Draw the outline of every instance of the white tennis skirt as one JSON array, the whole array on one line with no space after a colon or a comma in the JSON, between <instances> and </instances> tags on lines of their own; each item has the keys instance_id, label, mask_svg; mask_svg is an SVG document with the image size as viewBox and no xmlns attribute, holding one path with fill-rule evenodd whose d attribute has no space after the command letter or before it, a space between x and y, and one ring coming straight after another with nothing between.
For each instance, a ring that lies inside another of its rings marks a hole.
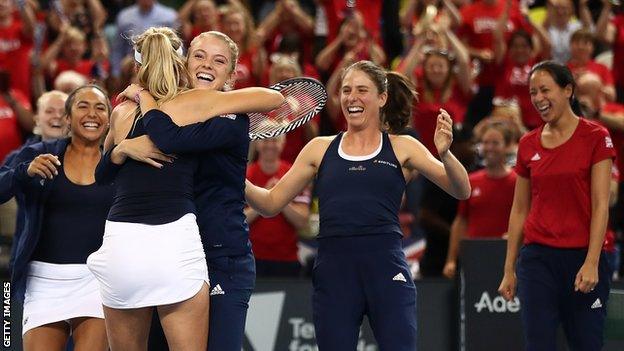
<instances>
[{"instance_id":1,"label":"white tennis skirt","mask_svg":"<svg viewBox=\"0 0 624 351\"><path fill-rule=\"evenodd\" d=\"M127 309L170 304L186 300L197 294L205 282L209 284L207 266L198 228L194 214L187 214L176 221L160 225L151 225L132 223L106 221L103 243L99 250L87 257L87 265L99 282L103 304L109 308Z\"/></svg>"},{"instance_id":2,"label":"white tennis skirt","mask_svg":"<svg viewBox=\"0 0 624 351\"><path fill-rule=\"evenodd\" d=\"M22 334L34 328L48 324L62 321L69 322L72 318L85 317L104 318L102 303L98 282L85 264L55 264L36 261L31 261L29 265L23 309Z\"/></svg>"}]
</instances>

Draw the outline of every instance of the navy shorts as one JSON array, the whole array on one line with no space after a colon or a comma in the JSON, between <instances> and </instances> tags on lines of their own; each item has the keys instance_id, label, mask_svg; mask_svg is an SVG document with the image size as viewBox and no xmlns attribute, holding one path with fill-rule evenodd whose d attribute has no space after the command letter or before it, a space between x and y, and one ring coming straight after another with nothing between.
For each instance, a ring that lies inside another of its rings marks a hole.
<instances>
[{"instance_id":1,"label":"navy shorts","mask_svg":"<svg viewBox=\"0 0 624 351\"><path fill-rule=\"evenodd\" d=\"M319 239L319 249L313 272L313 312L317 343L320 351L333 351L356 350L360 329L364 315L368 316L369 321L380 350L399 351L415 351L417 346L416 288L411 276L401 245L401 238L397 235L377 235L340 238L331 238Z\"/></svg>"},{"instance_id":2,"label":"navy shorts","mask_svg":"<svg viewBox=\"0 0 624 351\"><path fill-rule=\"evenodd\" d=\"M563 249L534 244L528 244L521 249L517 268L518 288L518 295L521 305L521 314L527 351L545 351L556 350L556 336L559 325L563 326L570 351L601 350L603 343L603 334L606 316L607 300L609 295L610 277L608 264L604 252L601 255L599 263L599 283L590 293L574 292L575 277L586 258L587 249Z\"/></svg>"}]
</instances>

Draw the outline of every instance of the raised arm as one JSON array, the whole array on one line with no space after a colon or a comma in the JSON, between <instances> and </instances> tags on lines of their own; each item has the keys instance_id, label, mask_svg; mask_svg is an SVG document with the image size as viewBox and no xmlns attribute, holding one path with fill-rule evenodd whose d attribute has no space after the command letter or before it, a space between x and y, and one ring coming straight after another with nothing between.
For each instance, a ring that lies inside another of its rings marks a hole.
<instances>
[{"instance_id":1,"label":"raised arm","mask_svg":"<svg viewBox=\"0 0 624 351\"><path fill-rule=\"evenodd\" d=\"M454 32L447 28L444 31L444 32L455 55L458 69L456 76L457 77L457 81L464 94L469 95L471 94L473 83L473 79L470 64L470 57L468 50L455 34Z\"/></svg>"},{"instance_id":2,"label":"raised arm","mask_svg":"<svg viewBox=\"0 0 624 351\"><path fill-rule=\"evenodd\" d=\"M182 93L175 98L159 106L148 91L135 84L131 84L120 95L132 100L137 97L142 111L147 111L158 108L172 116L177 124L182 126L205 121L214 117L227 114L258 112L265 112L276 108L284 102L284 98L280 92L271 89L255 87L242 89L226 92L202 89L194 89Z\"/></svg>"},{"instance_id":3,"label":"raised arm","mask_svg":"<svg viewBox=\"0 0 624 351\"><path fill-rule=\"evenodd\" d=\"M449 194L457 199L464 200L470 196L471 189L466 169L462 165L449 150L452 140L452 122L450 117L447 112L441 109L438 118L436 129L434 136L434 142L439 153L440 160L436 159L420 142L409 136L399 136L396 138L400 150L404 150L407 156L404 164L409 169L418 171Z\"/></svg>"},{"instance_id":4,"label":"raised arm","mask_svg":"<svg viewBox=\"0 0 624 351\"><path fill-rule=\"evenodd\" d=\"M616 34L616 29L612 23L610 23L612 6L610 0L602 0L602 9L596 24L596 34L599 40L603 41L605 43L610 45L614 43Z\"/></svg>"}]
</instances>

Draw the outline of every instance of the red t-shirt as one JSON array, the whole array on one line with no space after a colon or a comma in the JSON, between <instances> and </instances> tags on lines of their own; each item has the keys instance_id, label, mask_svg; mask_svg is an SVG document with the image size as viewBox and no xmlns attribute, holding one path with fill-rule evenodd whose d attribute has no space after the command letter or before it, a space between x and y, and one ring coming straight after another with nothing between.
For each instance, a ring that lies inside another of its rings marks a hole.
<instances>
[{"instance_id":1,"label":"red t-shirt","mask_svg":"<svg viewBox=\"0 0 624 351\"><path fill-rule=\"evenodd\" d=\"M298 249L297 244L298 240L296 230L286 219L283 214L278 214L277 216L270 218L259 217L249 225L250 238L255 258L261 260L284 261L298 261L297 255ZM291 164L281 160L278 171L272 175L265 174L261 169L258 162L251 164L247 169L247 177L252 183L263 187L273 178L280 178L290 169ZM310 204L310 194L306 192L293 199L294 202L306 203Z\"/></svg>"},{"instance_id":2,"label":"red t-shirt","mask_svg":"<svg viewBox=\"0 0 624 351\"><path fill-rule=\"evenodd\" d=\"M613 142L616 152L617 157L615 163L617 164L618 170L624 169L624 132L617 130L610 129L609 132L613 140ZM624 105L616 103L606 103L602 108L602 112L609 113L620 114L624 119ZM624 178L620 178L620 181L624 181Z\"/></svg>"},{"instance_id":3,"label":"red t-shirt","mask_svg":"<svg viewBox=\"0 0 624 351\"><path fill-rule=\"evenodd\" d=\"M22 145L22 135L15 111L11 108L7 101L0 94L0 164L4 161L5 157L12 151L18 148ZM18 103L30 110L30 104L27 98L18 90L11 89L10 93Z\"/></svg>"},{"instance_id":4,"label":"red t-shirt","mask_svg":"<svg viewBox=\"0 0 624 351\"><path fill-rule=\"evenodd\" d=\"M624 86L624 68L621 63L624 62L624 14L618 14L613 18L612 22L616 28L616 34L614 42L612 47L613 53L613 63L614 63L612 67L613 79L616 85L622 87Z\"/></svg>"},{"instance_id":5,"label":"red t-shirt","mask_svg":"<svg viewBox=\"0 0 624 351\"><path fill-rule=\"evenodd\" d=\"M253 60L257 53L257 49L253 49L241 53L238 60L235 71L235 75L236 79L235 84L235 89L239 89L249 87L260 86L260 83L253 73Z\"/></svg>"},{"instance_id":6,"label":"red t-shirt","mask_svg":"<svg viewBox=\"0 0 624 351\"><path fill-rule=\"evenodd\" d=\"M537 243L560 248L584 248L588 246L589 240L591 213L591 166L603 160L615 157L615 152L611 138L607 130L596 123L581 118L578 125L570 139L556 148L548 149L542 147L540 138L543 127L534 130L522 137L519 144L516 169L518 175L530 180L531 192L531 207L524 224L524 244Z\"/></svg>"},{"instance_id":7,"label":"red t-shirt","mask_svg":"<svg viewBox=\"0 0 624 351\"><path fill-rule=\"evenodd\" d=\"M285 143L284 148L281 155L281 159L292 164L295 160L299 153L306 144L308 140L305 139L305 135L304 130L305 126L301 126L297 128L286 134L286 139ZM314 125L318 125L317 120L318 117L315 117L307 123L313 123Z\"/></svg>"},{"instance_id":8,"label":"red t-shirt","mask_svg":"<svg viewBox=\"0 0 624 351\"><path fill-rule=\"evenodd\" d=\"M505 0L500 0L495 4L491 5L487 4L483 1L477 1L461 8L462 24L459 29L460 36L466 38L469 46L478 49L488 49L493 50L493 31L497 25L498 19L503 13L505 4ZM520 13L517 1L512 8L506 28L506 38L511 33L521 28L531 33L530 27ZM479 86L494 86L497 79L496 68L493 64L482 64L480 73L478 77L478 82Z\"/></svg>"},{"instance_id":9,"label":"red t-shirt","mask_svg":"<svg viewBox=\"0 0 624 351\"><path fill-rule=\"evenodd\" d=\"M30 53L33 46L32 38L25 36L22 30L22 21L14 19L9 27L0 28L0 69L9 71L10 77L10 84L11 88L18 90L26 97L30 97L31 91L31 76Z\"/></svg>"},{"instance_id":10,"label":"red t-shirt","mask_svg":"<svg viewBox=\"0 0 624 351\"><path fill-rule=\"evenodd\" d=\"M464 115L470 98L464 93L455 82L452 90L451 95L447 101L443 103L439 102L441 91L435 91L433 93L435 102L428 102L424 101L425 97L423 88L422 79L418 86L419 101L414 105L413 112L413 127L419 134L419 139L423 144L433 155L437 157L437 150L434 143L434 137L435 129L440 108L445 109L450 115L454 123L462 123L464 119Z\"/></svg>"},{"instance_id":11,"label":"red t-shirt","mask_svg":"<svg viewBox=\"0 0 624 351\"><path fill-rule=\"evenodd\" d=\"M566 64L576 78L583 73L588 72L594 73L600 77L603 84L608 86L614 84L612 72L608 67L593 60L589 60L587 64L583 66L579 66L569 62Z\"/></svg>"},{"instance_id":12,"label":"red t-shirt","mask_svg":"<svg viewBox=\"0 0 624 351\"><path fill-rule=\"evenodd\" d=\"M495 96L507 99L515 98L519 105L521 112L524 125L530 130L542 125L543 121L531 101L529 92L528 79L532 66L539 61L535 59L529 60L525 65L516 65L508 55L503 64L499 68L499 76L501 79L497 81L495 88Z\"/></svg>"},{"instance_id":13,"label":"red t-shirt","mask_svg":"<svg viewBox=\"0 0 624 351\"><path fill-rule=\"evenodd\" d=\"M382 2L378 0L359 0L354 2L356 3L356 10L362 14L364 25L370 37L374 39L379 44L381 44L381 26L380 22L382 6ZM327 42L331 41L335 38L339 31L340 25L344 18L344 14L347 9L347 2L342 0L325 0L323 4L327 18L328 26L328 35Z\"/></svg>"},{"instance_id":14,"label":"red t-shirt","mask_svg":"<svg viewBox=\"0 0 624 351\"><path fill-rule=\"evenodd\" d=\"M509 215L513 201L514 190L516 178L516 174L512 171L506 176L499 178L495 178L488 176L486 170L480 170L470 174L469 179L472 190L470 198L459 202L458 213L466 219L468 225L467 230L467 238L500 237L507 232Z\"/></svg>"},{"instance_id":15,"label":"red t-shirt","mask_svg":"<svg viewBox=\"0 0 624 351\"><path fill-rule=\"evenodd\" d=\"M88 79L98 78L93 75L96 62L90 59L84 59L79 61L75 64L70 64L67 60L61 59L56 60L57 66L52 78L56 79L61 72L72 70L83 75ZM102 65L102 67L107 73L109 70L109 63L107 59Z\"/></svg>"}]
</instances>

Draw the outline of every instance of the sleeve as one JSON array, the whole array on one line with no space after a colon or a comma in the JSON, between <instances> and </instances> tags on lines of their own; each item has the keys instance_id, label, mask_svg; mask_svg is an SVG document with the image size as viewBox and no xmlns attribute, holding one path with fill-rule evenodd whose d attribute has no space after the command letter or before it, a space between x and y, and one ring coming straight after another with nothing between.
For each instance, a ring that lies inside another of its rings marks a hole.
<instances>
[{"instance_id":1,"label":"sleeve","mask_svg":"<svg viewBox=\"0 0 624 351\"><path fill-rule=\"evenodd\" d=\"M122 165L117 165L112 162L111 157L113 151L117 145L116 145L105 153L101 158L96 167L95 174L95 180L98 185L107 185L112 184L114 180Z\"/></svg>"},{"instance_id":2,"label":"sleeve","mask_svg":"<svg viewBox=\"0 0 624 351\"><path fill-rule=\"evenodd\" d=\"M614 159L616 155L614 145L610 135L607 129L601 127L596 130L593 134L595 139L591 162L592 165L609 158Z\"/></svg>"},{"instance_id":3,"label":"sleeve","mask_svg":"<svg viewBox=\"0 0 624 351\"><path fill-rule=\"evenodd\" d=\"M526 154L526 140L521 140L518 147L517 157L516 164L514 168L516 174L525 178L530 178L530 171L528 167L526 157L523 156Z\"/></svg>"},{"instance_id":4,"label":"sleeve","mask_svg":"<svg viewBox=\"0 0 624 351\"><path fill-rule=\"evenodd\" d=\"M240 142L234 123L231 119L223 117L215 117L205 122L197 123L185 126L179 126L174 123L169 115L157 109L153 109L144 114L142 120L144 125L149 136L158 148L165 153L182 153L206 151L233 146Z\"/></svg>"},{"instance_id":5,"label":"sleeve","mask_svg":"<svg viewBox=\"0 0 624 351\"><path fill-rule=\"evenodd\" d=\"M37 155L44 153L43 145L40 143L22 149L15 157L12 162L4 164L0 169L0 203L4 203L13 197L17 191L21 190L25 192L40 189L44 181L40 176L30 177L27 174L27 170L30 163Z\"/></svg>"}]
</instances>

